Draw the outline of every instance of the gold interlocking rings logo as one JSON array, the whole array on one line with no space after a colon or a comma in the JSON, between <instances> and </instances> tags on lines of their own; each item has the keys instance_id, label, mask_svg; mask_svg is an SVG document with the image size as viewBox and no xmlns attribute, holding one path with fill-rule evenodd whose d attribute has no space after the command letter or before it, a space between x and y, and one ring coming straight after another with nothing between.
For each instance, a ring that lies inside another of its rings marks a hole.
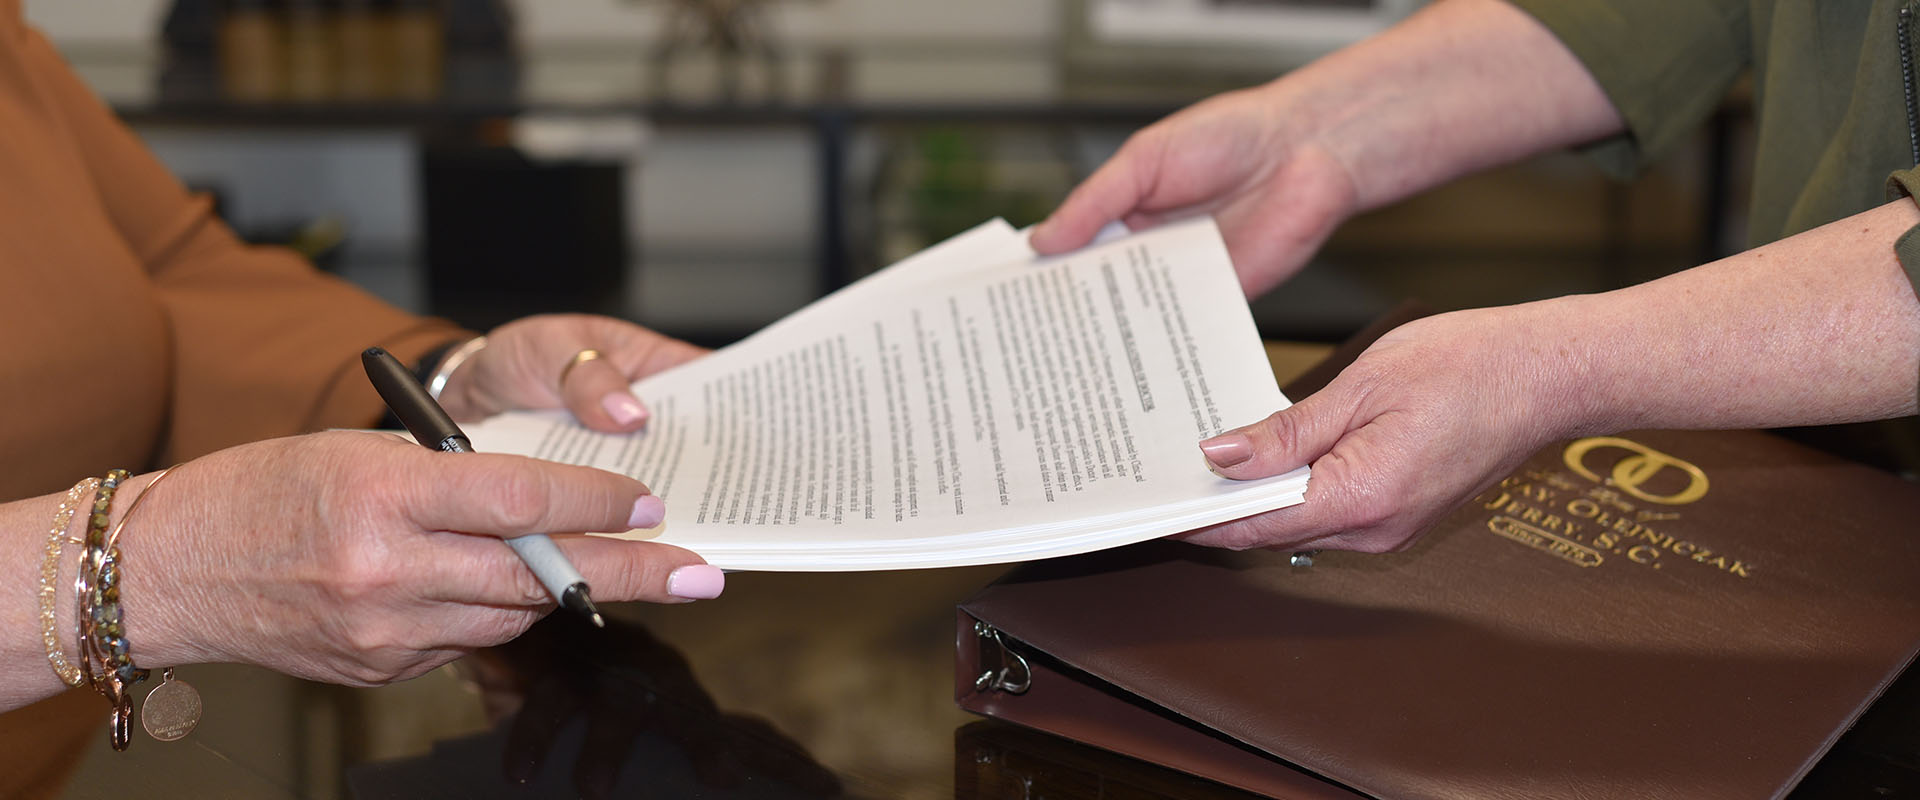
<instances>
[{"instance_id":1,"label":"gold interlocking rings logo","mask_svg":"<svg viewBox=\"0 0 1920 800\"><path fill-rule=\"evenodd\" d=\"M1569 468L1590 480L1601 481L1601 477L1585 464L1588 454L1596 450L1615 448L1627 450L1632 454L1613 464L1608 482L1615 487L1641 500L1670 505L1693 503L1708 493L1709 481L1704 471L1689 462L1655 450L1633 441L1616 437L1591 437L1574 441L1564 450L1564 459ZM1670 494L1654 494L1642 488L1660 476L1668 468L1677 469L1688 478L1685 488Z\"/></svg>"}]
</instances>

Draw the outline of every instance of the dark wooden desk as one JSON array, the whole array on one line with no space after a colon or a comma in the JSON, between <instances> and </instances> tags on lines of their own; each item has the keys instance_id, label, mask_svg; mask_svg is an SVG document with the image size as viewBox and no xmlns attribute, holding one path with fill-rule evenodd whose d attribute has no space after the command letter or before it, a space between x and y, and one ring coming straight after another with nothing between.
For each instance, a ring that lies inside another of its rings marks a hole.
<instances>
[{"instance_id":1,"label":"dark wooden desk","mask_svg":"<svg viewBox=\"0 0 1920 800\"><path fill-rule=\"evenodd\" d=\"M138 736L128 753L109 752L103 735L88 737L84 762L55 798L543 798L547 797L964 799L1053 798L1248 800L1245 793L1066 741L962 714L951 702L952 603L999 573L998 567L913 572L834 574L736 574L724 599L684 607L624 606L613 609L624 634L610 640L565 617L549 621L509 657L483 656L399 686L360 690L310 685L251 668L201 667L190 671L209 699L203 728L182 742L164 744ZM1919 684L1909 675L1793 794L1793 798L1920 797ZM513 681L499 668L507 662L561 667L564 679ZM573 657L582 636L602 636L594 665L584 671ZM104 719L96 698L71 706Z\"/></svg>"},{"instance_id":2,"label":"dark wooden desk","mask_svg":"<svg viewBox=\"0 0 1920 800\"><path fill-rule=\"evenodd\" d=\"M206 713L200 728L182 742L160 743L139 734L128 753L110 752L104 734L77 738L86 752L74 774L45 796L77 798L180 797L309 798L564 797L574 790L575 764L621 764L611 797L652 785L653 797L811 797L823 781L850 797L901 799L971 796L969 786L1002 798L1001 778L1047 764L1035 780L1093 781L1096 797L1104 776L1138 769L1191 797L1209 784L1067 743L1037 762L1021 754L1036 738L993 723L958 731L976 719L953 704L954 605L1007 569L992 565L939 570L851 573L734 573L720 599L678 606L636 604L610 607L619 635L598 636L552 619L522 642L451 665L414 681L372 690L309 684L255 668L215 665L181 670L206 696ZM509 781L502 751L548 752L512 737L521 716L554 744L525 788ZM1271 344L1268 354L1282 383L1326 356L1324 345ZM49 703L42 716L83 718L80 729L106 718L98 698L75 695ZM700 783L691 766L758 775L738 794ZM39 724L21 715L0 715L0 744L10 740L7 725ZM767 789L767 772L790 774L799 785ZM583 740L618 743L614 753L581 749ZM737 754L714 763L701 753L717 749ZM608 769L582 768L605 779Z\"/></svg>"},{"instance_id":3,"label":"dark wooden desk","mask_svg":"<svg viewBox=\"0 0 1920 800\"><path fill-rule=\"evenodd\" d=\"M952 703L955 604L1003 572L1003 565L938 570L855 573L735 573L721 599L680 606L627 605L608 608L617 623L612 633L593 632L569 618L551 619L515 644L456 663L414 681L373 690L309 684L250 667L202 666L181 671L207 696L202 727L182 742L159 743L138 733L128 753L108 750L100 700L76 694L50 704L40 718L0 715L0 743L9 724L46 726L24 735L53 736L81 717L83 757L72 775L31 796L75 798L538 798L542 797L988 799L1057 798L1245 800L1250 795L1140 762L965 714ZM1795 798L1920 797L1920 681L1910 674L1835 749L1795 794ZM1324 345L1272 345L1268 352L1283 383L1326 354ZM42 768L0 748L0 796L17 768Z\"/></svg>"},{"instance_id":4,"label":"dark wooden desk","mask_svg":"<svg viewBox=\"0 0 1920 800\"><path fill-rule=\"evenodd\" d=\"M206 720L188 739L168 745L139 736L127 753L111 753L103 735L86 739L87 754L59 798L189 797L281 798L662 797L887 798L1024 797L1022 787L1049 786L1048 797L1248 797L1192 778L994 722L978 723L952 703L953 604L1004 570L992 566L946 570L839 574L734 574L723 599L685 606L621 606L611 609L621 631L611 637L563 617L548 620L517 648L469 659L408 683L376 689L348 689L302 683L256 669L221 666L183 670L207 695ZM585 666L571 657L585 640L598 643L597 657ZM1120 785L1161 787L1157 793L1113 794ZM97 699L71 706L91 718ZM508 664L533 672L508 674Z\"/></svg>"}]
</instances>

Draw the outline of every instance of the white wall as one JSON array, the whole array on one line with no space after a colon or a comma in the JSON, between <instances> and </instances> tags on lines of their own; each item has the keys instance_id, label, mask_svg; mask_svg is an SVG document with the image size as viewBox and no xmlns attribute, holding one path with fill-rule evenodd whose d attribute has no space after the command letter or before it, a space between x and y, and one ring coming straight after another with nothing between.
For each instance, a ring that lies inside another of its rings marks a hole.
<instances>
[{"instance_id":1,"label":"white wall","mask_svg":"<svg viewBox=\"0 0 1920 800\"><path fill-rule=\"evenodd\" d=\"M60 44L106 44L150 41L156 34L169 3L164 0L25 0L25 16Z\"/></svg>"},{"instance_id":2,"label":"white wall","mask_svg":"<svg viewBox=\"0 0 1920 800\"><path fill-rule=\"evenodd\" d=\"M772 3L780 28L799 42L854 42L888 39L988 40L997 42L1050 41L1057 35L1059 0L822 0L802 1ZM634 2L630 0L512 0L524 42L536 46L580 40L639 39L651 34L665 2ZM143 42L151 39L169 3L165 0L25 0L26 16L60 43Z\"/></svg>"},{"instance_id":3,"label":"white wall","mask_svg":"<svg viewBox=\"0 0 1920 800\"><path fill-rule=\"evenodd\" d=\"M629 176L629 229L653 279L672 261L695 252L751 264L805 264L817 246L817 165L810 135L800 129L662 129L654 133ZM187 180L216 183L228 192L229 214L241 223L331 215L344 219L349 229L348 261L403 262L420 251L417 172L413 143L404 131L165 128L140 130L162 160ZM983 92L999 97L1049 93L1058 77L1043 55L1058 36L1060 0L774 0L772 26L794 44L886 45L896 50L930 44L1011 46L1041 54L1041 59L952 62L920 53L913 60L851 75L856 90L869 97L914 98L939 85L946 96ZM606 85L619 94L639 78L633 67L661 21L665 0L513 0L522 46L535 55L565 54L569 47L616 53L631 44L635 61L563 63L558 70L536 56L523 79L543 97L596 97ZM79 60L95 62L85 72L107 96L144 96L158 52L153 43L171 0L25 0L26 16ZM809 275L778 274L743 285L796 285L801 296L766 301L776 314L804 301L813 284ZM811 62L796 65L792 85L801 88L811 79Z\"/></svg>"}]
</instances>

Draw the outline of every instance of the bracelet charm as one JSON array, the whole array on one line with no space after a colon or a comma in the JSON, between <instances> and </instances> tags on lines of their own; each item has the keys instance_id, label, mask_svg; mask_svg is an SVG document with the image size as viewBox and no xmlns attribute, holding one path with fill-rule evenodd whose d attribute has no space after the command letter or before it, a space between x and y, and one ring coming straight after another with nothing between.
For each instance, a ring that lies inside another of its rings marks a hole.
<instances>
[{"instance_id":1,"label":"bracelet charm","mask_svg":"<svg viewBox=\"0 0 1920 800\"><path fill-rule=\"evenodd\" d=\"M160 741L175 741L188 735L195 727L200 719L203 707L200 695L191 685L174 678L172 667L163 670L161 683L149 692L140 711L141 723L150 736Z\"/></svg>"}]
</instances>

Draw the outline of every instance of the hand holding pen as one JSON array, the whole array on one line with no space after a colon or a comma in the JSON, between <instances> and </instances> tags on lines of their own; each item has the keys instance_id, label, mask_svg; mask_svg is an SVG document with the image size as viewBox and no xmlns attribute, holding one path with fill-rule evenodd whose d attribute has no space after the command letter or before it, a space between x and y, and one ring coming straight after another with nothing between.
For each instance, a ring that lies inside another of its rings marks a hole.
<instances>
[{"instance_id":1,"label":"hand holding pen","mask_svg":"<svg viewBox=\"0 0 1920 800\"><path fill-rule=\"evenodd\" d=\"M258 441L219 451L175 466L164 483L150 490L119 540L128 568L120 586L136 663L175 666L214 662L251 664L309 680L365 686L414 677L474 650L514 639L555 607L548 592L502 539L531 531L619 531L658 524L662 507L641 483L618 473L509 455L436 453L399 438L344 430ZM719 594L719 571L685 550L661 544L591 536L554 535L555 542L603 601L681 602ZM129 488L139 492L151 476L138 476ZM53 671L43 668L49 683L60 684Z\"/></svg>"},{"instance_id":2,"label":"hand holding pen","mask_svg":"<svg viewBox=\"0 0 1920 800\"><path fill-rule=\"evenodd\" d=\"M545 531L601 602L682 602L719 596L725 583L721 572L684 549L648 542L561 533L653 527L662 521L664 508L643 483L618 473L503 454L455 454L432 451L398 438L343 430L263 439L218 450L174 466L157 487L154 472L133 477L123 489L139 505L137 517L115 508L126 569L119 586L132 658L140 665L247 664L314 681L364 686L415 677L474 650L512 640L554 609L554 597L502 539ZM515 361L550 351L562 354L540 379L551 385L582 340L608 348L606 358L580 364L566 384L588 391L595 366L614 373L614 384L646 364L662 337L618 321L535 318L495 331L507 371L466 375L467 393L500 399L532 388L503 386ZM0 709L47 697L66 685L43 662L0 693ZM61 493L9 503L20 529L45 528ZM600 338L599 326L625 330L631 335Z\"/></svg>"},{"instance_id":3,"label":"hand holding pen","mask_svg":"<svg viewBox=\"0 0 1920 800\"><path fill-rule=\"evenodd\" d=\"M450 453L471 453L471 443L405 367L379 347L363 352L363 365L378 392L422 446ZM597 624L603 624L590 596L587 581L550 538L537 529L505 538L554 600ZM685 599L703 599L719 595L724 580L719 570L704 564L686 564L666 575L668 595ZM627 527L652 527L664 519L664 506L656 496L644 493L634 500ZM660 545L590 538L577 541L579 547L665 547ZM629 568L621 574L630 578L634 575Z\"/></svg>"},{"instance_id":4,"label":"hand holding pen","mask_svg":"<svg viewBox=\"0 0 1920 800\"><path fill-rule=\"evenodd\" d=\"M371 382L386 404L421 446L450 453L472 453L471 442L406 367L383 349L376 347L363 351L362 362ZM604 620L591 599L589 585L548 536L540 533L529 533L505 539L560 605L588 619L597 627L604 627ZM652 517L652 506L664 507L655 496L647 495L638 502L648 503L647 516ZM636 516L642 512L636 505Z\"/></svg>"}]
</instances>

